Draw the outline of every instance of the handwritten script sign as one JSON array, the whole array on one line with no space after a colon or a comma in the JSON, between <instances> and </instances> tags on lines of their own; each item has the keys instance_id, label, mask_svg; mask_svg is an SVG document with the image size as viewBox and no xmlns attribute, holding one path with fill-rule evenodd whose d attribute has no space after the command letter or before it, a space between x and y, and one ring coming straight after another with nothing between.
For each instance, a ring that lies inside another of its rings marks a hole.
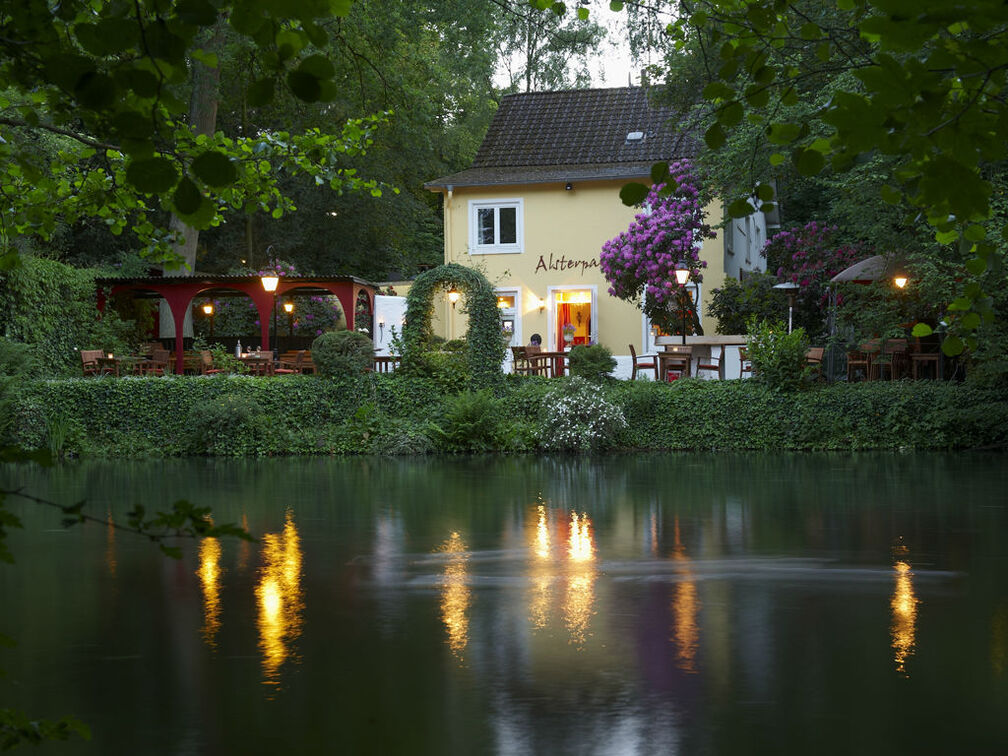
<instances>
[{"instance_id":1,"label":"handwritten script sign","mask_svg":"<svg viewBox=\"0 0 1008 756\"><path fill-rule=\"evenodd\" d=\"M598 268L600 264L599 258L568 258L565 254L555 258L553 253L549 253L548 259L544 255L540 255L534 272L537 274L541 272L556 271L579 270L582 275L590 268Z\"/></svg>"}]
</instances>

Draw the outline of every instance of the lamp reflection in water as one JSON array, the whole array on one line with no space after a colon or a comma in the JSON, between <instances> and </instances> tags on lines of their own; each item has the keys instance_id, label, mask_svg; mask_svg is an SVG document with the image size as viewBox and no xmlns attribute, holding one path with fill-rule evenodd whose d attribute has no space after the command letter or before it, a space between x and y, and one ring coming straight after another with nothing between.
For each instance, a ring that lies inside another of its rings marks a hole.
<instances>
[{"instance_id":1,"label":"lamp reflection in water","mask_svg":"<svg viewBox=\"0 0 1008 756\"><path fill-rule=\"evenodd\" d=\"M220 565L222 550L219 539L207 537L201 540L199 552L199 568L197 572L203 593L204 609L204 623L201 633L206 643L212 648L216 647L216 635L220 627L220 579L222 572Z\"/></svg>"},{"instance_id":2,"label":"lamp reflection in water","mask_svg":"<svg viewBox=\"0 0 1008 756\"><path fill-rule=\"evenodd\" d=\"M672 557L679 574L679 580L676 586L672 602L673 620L673 638L677 651L677 667L685 672L696 673L695 661L699 640L699 625L697 620L700 604L695 576L690 567L691 561L685 552L685 548L681 541L678 516L674 523L674 545Z\"/></svg>"},{"instance_id":3,"label":"lamp reflection in water","mask_svg":"<svg viewBox=\"0 0 1008 756\"><path fill-rule=\"evenodd\" d=\"M255 589L258 611L259 644L262 655L264 685L279 687L279 671L286 660L293 655L292 643L300 636L303 609L301 586L302 555L298 533L293 521L292 513L288 510L283 531L279 534L265 534L262 538L262 553L263 563L258 584Z\"/></svg>"},{"instance_id":4,"label":"lamp reflection in water","mask_svg":"<svg viewBox=\"0 0 1008 756\"><path fill-rule=\"evenodd\" d=\"M591 617L594 612L594 584L596 577L594 566L595 556L590 521L587 514L571 512L568 542L569 572L567 588L563 608L564 621L570 637L569 642L581 649L590 633L588 632Z\"/></svg>"},{"instance_id":5,"label":"lamp reflection in water","mask_svg":"<svg viewBox=\"0 0 1008 756\"><path fill-rule=\"evenodd\" d=\"M551 543L547 511L544 503L536 506L535 528L531 545L532 560L531 571L531 583L529 607L529 619L534 629L539 630L545 628L548 622L551 597L551 586L553 578L549 564L551 557Z\"/></svg>"},{"instance_id":6,"label":"lamp reflection in water","mask_svg":"<svg viewBox=\"0 0 1008 756\"><path fill-rule=\"evenodd\" d=\"M448 636L448 645L454 655L461 661L467 644L469 624L468 613L471 602L471 593L468 583L468 565L469 553L458 532L452 532L450 536L438 550L449 555L444 571L440 606L442 617Z\"/></svg>"},{"instance_id":7,"label":"lamp reflection in water","mask_svg":"<svg viewBox=\"0 0 1008 756\"><path fill-rule=\"evenodd\" d=\"M909 562L897 558L894 564L895 586L891 601L892 617L891 631L894 660L897 672L904 677L908 677L906 666L909 657L913 655L915 647L916 624L918 600L915 595L913 587L913 575Z\"/></svg>"}]
</instances>

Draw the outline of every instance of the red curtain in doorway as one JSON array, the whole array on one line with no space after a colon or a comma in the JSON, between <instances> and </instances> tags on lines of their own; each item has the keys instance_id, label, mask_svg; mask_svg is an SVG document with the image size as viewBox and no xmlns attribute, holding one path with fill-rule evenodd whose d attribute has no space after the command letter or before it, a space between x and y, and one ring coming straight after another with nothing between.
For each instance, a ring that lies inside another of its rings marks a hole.
<instances>
[{"instance_id":1,"label":"red curtain in doorway","mask_svg":"<svg viewBox=\"0 0 1008 756\"><path fill-rule=\"evenodd\" d=\"M557 342L556 351L563 351L565 347L563 326L571 322L571 306L567 303L562 303L558 305L557 316L557 323L556 334Z\"/></svg>"}]
</instances>

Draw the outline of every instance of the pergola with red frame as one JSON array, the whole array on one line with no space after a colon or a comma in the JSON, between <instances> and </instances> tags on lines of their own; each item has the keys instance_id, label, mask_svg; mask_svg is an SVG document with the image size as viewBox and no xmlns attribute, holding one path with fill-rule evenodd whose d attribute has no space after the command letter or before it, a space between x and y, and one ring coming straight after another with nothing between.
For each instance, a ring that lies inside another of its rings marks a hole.
<instances>
[{"instance_id":1,"label":"pergola with red frame","mask_svg":"<svg viewBox=\"0 0 1008 756\"><path fill-rule=\"evenodd\" d=\"M174 321L176 344L176 372L182 374L184 365L183 328L185 316L197 296L248 296L255 305L259 317L263 349L269 349L269 327L272 310L281 295L297 290L300 294L335 295L343 310L348 329L354 330L356 306L361 293L367 297L368 312L373 313L376 286L370 282L350 276L336 277L324 277L288 276L280 278L275 292L265 291L260 276L223 276L195 275L133 278L97 278L99 312L103 311L108 297L131 293L135 298L162 298L168 303Z\"/></svg>"}]
</instances>

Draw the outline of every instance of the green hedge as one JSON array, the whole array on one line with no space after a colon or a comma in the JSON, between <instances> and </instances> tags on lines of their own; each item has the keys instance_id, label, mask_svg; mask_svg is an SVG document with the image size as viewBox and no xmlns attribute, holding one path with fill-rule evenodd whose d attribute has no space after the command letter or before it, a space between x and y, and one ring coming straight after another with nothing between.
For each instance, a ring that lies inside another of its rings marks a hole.
<instances>
[{"instance_id":1,"label":"green hedge","mask_svg":"<svg viewBox=\"0 0 1008 756\"><path fill-rule=\"evenodd\" d=\"M210 454L245 456L271 454L418 453L458 449L459 400L443 392L433 380L397 374L370 374L356 378L330 379L296 375L268 379L244 376L72 379L25 382L11 404L11 441L32 448L47 447L62 453L113 456ZM1001 391L970 385L926 381L836 384L793 393L776 392L751 380L727 381L680 380L670 384L608 380L598 390L604 398L621 409L628 424L617 445L624 450L703 450L782 449L816 450L1002 448L1008 445L1008 402ZM492 387L492 399L502 424L492 433L504 451L535 451L541 408L556 379L504 377Z\"/></svg>"}]
</instances>

